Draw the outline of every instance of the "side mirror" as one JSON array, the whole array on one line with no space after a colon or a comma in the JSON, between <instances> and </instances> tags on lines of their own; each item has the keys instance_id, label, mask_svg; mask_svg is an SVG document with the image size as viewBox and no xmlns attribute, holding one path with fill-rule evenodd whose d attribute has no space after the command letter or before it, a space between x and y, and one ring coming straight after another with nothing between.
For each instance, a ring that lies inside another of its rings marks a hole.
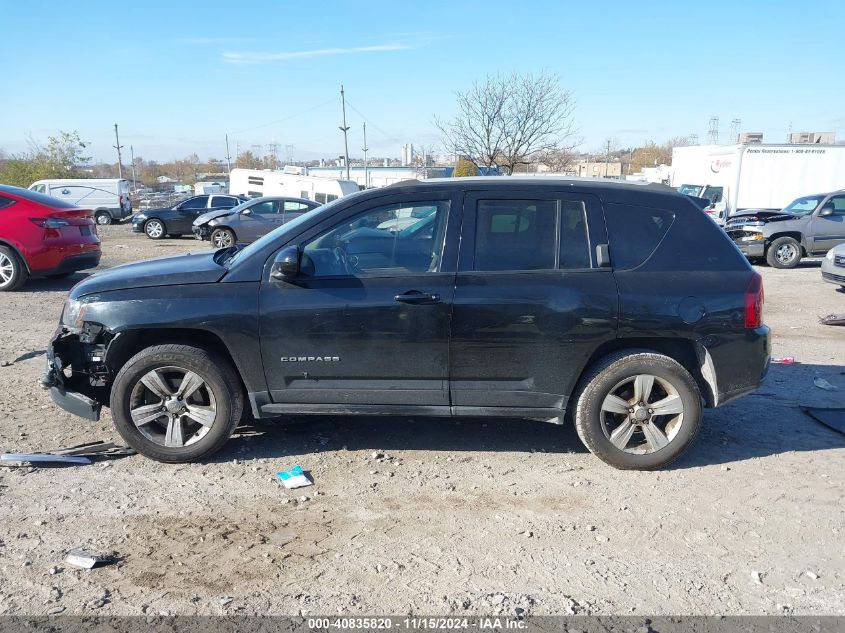
<instances>
[{"instance_id":1,"label":"side mirror","mask_svg":"<svg viewBox=\"0 0 845 633\"><path fill-rule=\"evenodd\" d=\"M830 216L834 214L834 209L832 205L825 205L819 212L819 217L826 217Z\"/></svg>"},{"instance_id":2,"label":"side mirror","mask_svg":"<svg viewBox=\"0 0 845 633\"><path fill-rule=\"evenodd\" d=\"M274 260L271 270L271 277L276 280L283 281L291 281L299 274L300 270L299 262L300 258L299 246L293 245L285 248L279 252Z\"/></svg>"},{"instance_id":3,"label":"side mirror","mask_svg":"<svg viewBox=\"0 0 845 633\"><path fill-rule=\"evenodd\" d=\"M242 210L241 213L243 215L250 215L252 214L252 210L249 208Z\"/></svg>"}]
</instances>

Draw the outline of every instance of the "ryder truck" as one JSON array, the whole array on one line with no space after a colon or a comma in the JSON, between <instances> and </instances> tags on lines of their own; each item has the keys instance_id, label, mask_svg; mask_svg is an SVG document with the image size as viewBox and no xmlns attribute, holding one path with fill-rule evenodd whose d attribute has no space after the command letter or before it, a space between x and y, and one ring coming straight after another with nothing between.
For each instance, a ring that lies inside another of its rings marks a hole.
<instances>
[{"instance_id":1,"label":"ryder truck","mask_svg":"<svg viewBox=\"0 0 845 633\"><path fill-rule=\"evenodd\" d=\"M712 200L707 212L722 226L730 215L749 210L780 210L792 201L805 195L845 188L845 145L788 144L778 145L757 144L681 146L673 149L671 185L683 193Z\"/></svg>"}]
</instances>

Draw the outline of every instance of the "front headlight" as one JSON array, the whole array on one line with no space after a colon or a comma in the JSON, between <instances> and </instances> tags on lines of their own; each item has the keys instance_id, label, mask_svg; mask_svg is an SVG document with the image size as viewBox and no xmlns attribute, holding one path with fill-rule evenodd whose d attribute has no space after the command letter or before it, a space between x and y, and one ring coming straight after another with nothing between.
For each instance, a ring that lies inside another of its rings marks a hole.
<instances>
[{"instance_id":1,"label":"front headlight","mask_svg":"<svg viewBox=\"0 0 845 633\"><path fill-rule=\"evenodd\" d=\"M833 248L826 253L825 259L829 260L830 261L834 261L835 254Z\"/></svg>"},{"instance_id":2,"label":"front headlight","mask_svg":"<svg viewBox=\"0 0 845 633\"><path fill-rule=\"evenodd\" d=\"M752 233L741 238L741 241L746 242L759 241L764 239L763 233Z\"/></svg>"},{"instance_id":3,"label":"front headlight","mask_svg":"<svg viewBox=\"0 0 845 633\"><path fill-rule=\"evenodd\" d=\"M81 301L69 299L64 306L61 320L62 324L69 327L78 328L82 327L83 320L87 305Z\"/></svg>"}]
</instances>

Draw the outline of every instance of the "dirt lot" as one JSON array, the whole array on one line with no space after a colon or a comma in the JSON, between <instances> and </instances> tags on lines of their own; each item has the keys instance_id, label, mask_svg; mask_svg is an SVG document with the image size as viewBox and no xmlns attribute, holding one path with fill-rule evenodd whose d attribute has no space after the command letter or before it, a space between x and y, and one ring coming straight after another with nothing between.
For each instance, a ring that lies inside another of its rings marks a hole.
<instances>
[{"instance_id":1,"label":"dirt lot","mask_svg":"<svg viewBox=\"0 0 845 633\"><path fill-rule=\"evenodd\" d=\"M670 470L656 473L616 472L586 453L571 429L522 421L301 418L243 428L211 463L168 467L136 456L65 468L0 468L0 614L272 613L289 614L513 613L518 606L534 614L596 613L603 614L845 614L845 438L804 416L798 405L845 406L845 329L819 325L817 316L845 310L845 293L821 281L817 261L790 272L760 268L766 283L766 320L774 331L774 356L794 355L800 364L774 366L761 392L718 410L708 410L698 445ZM72 280L31 282L22 291L0 296L0 361L14 364L0 368L0 449L4 452L52 449L98 439L118 440L107 411L99 423L87 422L58 410L36 384L44 364L43 353ZM104 266L208 248L189 239L154 242L116 225L104 229ZM79 572L61 563L65 550L84 544L119 555L118 565ZM297 463L313 473L315 487L287 492L272 475ZM839 389L828 392L813 386L814 376L824 377Z\"/></svg>"}]
</instances>

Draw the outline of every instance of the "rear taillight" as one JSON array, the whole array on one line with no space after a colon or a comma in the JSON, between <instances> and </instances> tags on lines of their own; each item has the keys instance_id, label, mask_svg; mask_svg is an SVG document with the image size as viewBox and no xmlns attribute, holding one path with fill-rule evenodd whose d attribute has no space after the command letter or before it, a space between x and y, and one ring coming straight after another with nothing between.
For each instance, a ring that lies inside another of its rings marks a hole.
<instances>
[{"instance_id":1,"label":"rear taillight","mask_svg":"<svg viewBox=\"0 0 845 633\"><path fill-rule=\"evenodd\" d=\"M121 206L122 207L124 203L124 196L122 195L120 195L119 200L119 202Z\"/></svg>"},{"instance_id":2,"label":"rear taillight","mask_svg":"<svg viewBox=\"0 0 845 633\"><path fill-rule=\"evenodd\" d=\"M764 293L761 274L755 272L744 294L745 306L745 328L755 328L760 327L763 323L763 315Z\"/></svg>"},{"instance_id":3,"label":"rear taillight","mask_svg":"<svg viewBox=\"0 0 845 633\"><path fill-rule=\"evenodd\" d=\"M64 227L69 226L69 222L65 220L53 218L30 218L31 223L32 222L41 228L52 229L56 229Z\"/></svg>"}]
</instances>

